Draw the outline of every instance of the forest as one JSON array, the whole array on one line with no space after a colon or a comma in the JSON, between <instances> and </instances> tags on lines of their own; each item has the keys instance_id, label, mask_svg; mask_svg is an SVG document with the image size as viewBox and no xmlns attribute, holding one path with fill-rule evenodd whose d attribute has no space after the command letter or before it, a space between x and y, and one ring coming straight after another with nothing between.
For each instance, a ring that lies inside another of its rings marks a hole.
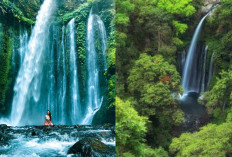
<instances>
[{"instance_id":1,"label":"forest","mask_svg":"<svg viewBox=\"0 0 232 157\"><path fill-rule=\"evenodd\" d=\"M232 0L186 0L116 0L116 105L116 152L117 156L133 157L134 156L155 156L159 157L172 156L188 157L193 156L215 156L220 157L232 155L232 65L231 61L232 55ZM183 82L185 76L189 82L187 88ZM189 57L192 48L194 53ZM189 69L185 67L191 65Z\"/></svg>"}]
</instances>

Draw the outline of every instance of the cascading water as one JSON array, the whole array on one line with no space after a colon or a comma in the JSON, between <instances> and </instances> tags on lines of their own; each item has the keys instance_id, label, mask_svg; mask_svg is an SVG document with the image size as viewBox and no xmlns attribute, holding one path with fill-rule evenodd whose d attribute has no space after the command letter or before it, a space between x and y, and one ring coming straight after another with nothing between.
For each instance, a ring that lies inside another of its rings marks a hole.
<instances>
[{"instance_id":1,"label":"cascading water","mask_svg":"<svg viewBox=\"0 0 232 157\"><path fill-rule=\"evenodd\" d=\"M206 86L205 85L205 80L206 66L206 60L208 48L208 46L205 46L204 52L204 56L203 69L201 83L202 81L201 86L201 91L205 91Z\"/></svg>"},{"instance_id":2,"label":"cascading water","mask_svg":"<svg viewBox=\"0 0 232 157\"><path fill-rule=\"evenodd\" d=\"M87 83L87 106L87 110L85 116L85 117L82 122L82 124L91 124L93 118L95 114L100 108L102 104L103 100L103 96L101 96L100 90L99 73L100 69L97 61L99 57L99 55L96 51L95 44L95 40L96 36L95 33L96 29L99 29L101 33L102 45L102 50L104 66L104 71L106 68L106 57L105 53L106 47L106 41L107 41L106 37L105 28L103 23L99 16L92 14L92 9L91 11L88 19L87 38L87 73L88 71L87 78L88 78Z\"/></svg>"},{"instance_id":3,"label":"cascading water","mask_svg":"<svg viewBox=\"0 0 232 157\"><path fill-rule=\"evenodd\" d=\"M197 44L197 43L204 21L208 15L209 13L203 17L197 27L194 33L194 35L192 39L190 47L187 55L187 59L186 59L183 73L182 80L182 86L184 89L184 93L186 94L191 91L192 93L192 91L197 93L200 92L199 80L201 79L197 78L201 76L197 76L197 68L196 68L198 64L197 65L198 60L196 56Z\"/></svg>"},{"instance_id":4,"label":"cascading water","mask_svg":"<svg viewBox=\"0 0 232 157\"><path fill-rule=\"evenodd\" d=\"M78 75L77 69L78 71L77 66L76 59L77 59L76 55L76 51L75 44L76 46L75 37L75 19L72 19L68 24L69 41L70 41L69 45L70 51L70 66L69 64L70 69L71 73L70 71L71 90L71 105L72 103L71 110L71 120L73 124L78 123L80 122L81 116L81 110L80 97L78 81L78 78L77 73Z\"/></svg>"},{"instance_id":5,"label":"cascading water","mask_svg":"<svg viewBox=\"0 0 232 157\"><path fill-rule=\"evenodd\" d=\"M19 51L20 61L19 65L21 65L22 64L24 59L24 54L25 56L24 52L29 51L27 50L28 46L27 48L28 40L28 34L26 30L22 31L24 30L20 30L20 46Z\"/></svg>"},{"instance_id":6,"label":"cascading water","mask_svg":"<svg viewBox=\"0 0 232 157\"><path fill-rule=\"evenodd\" d=\"M102 41L102 45L101 48L103 56L104 68L105 72L107 70L106 59L106 47L107 41L106 30L103 22L99 16L97 15L95 15L97 23L98 23L99 28Z\"/></svg>"},{"instance_id":7,"label":"cascading water","mask_svg":"<svg viewBox=\"0 0 232 157\"><path fill-rule=\"evenodd\" d=\"M61 42L59 50L58 66L57 70L59 75L58 78L58 89L57 102L61 103L60 104L59 110L59 114L58 116L61 124L65 124L66 119L65 115L66 107L66 85L67 81L66 77L66 73L65 50L64 40L65 36L65 26L63 26L62 29L62 35Z\"/></svg>"},{"instance_id":8,"label":"cascading water","mask_svg":"<svg viewBox=\"0 0 232 157\"><path fill-rule=\"evenodd\" d=\"M214 53L213 53L210 60L209 73L208 78L208 82L207 85L208 83L208 87L213 74L213 65Z\"/></svg>"},{"instance_id":9,"label":"cascading water","mask_svg":"<svg viewBox=\"0 0 232 157\"><path fill-rule=\"evenodd\" d=\"M39 91L41 84L41 73L43 66L43 61L42 63L43 57L44 46L46 43L46 38L47 40L49 26L51 22L51 16L55 9L55 5L53 0L45 0L41 7L39 12L36 18L36 22L31 35L28 45L28 51L25 52L25 55L21 66L18 75L16 82L14 86L14 92L15 92L13 100L10 120L12 125L20 125L20 120L24 117L23 112L32 96L34 100L30 100L36 103L40 95L40 91ZM38 117L33 117L36 118Z\"/></svg>"}]
</instances>

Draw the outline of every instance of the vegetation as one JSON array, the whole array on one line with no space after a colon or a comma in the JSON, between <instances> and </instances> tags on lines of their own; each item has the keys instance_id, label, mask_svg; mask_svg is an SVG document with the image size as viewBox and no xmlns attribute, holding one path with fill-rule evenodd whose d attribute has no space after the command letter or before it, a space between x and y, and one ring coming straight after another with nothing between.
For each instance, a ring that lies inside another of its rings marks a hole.
<instances>
[{"instance_id":1,"label":"vegetation","mask_svg":"<svg viewBox=\"0 0 232 157\"><path fill-rule=\"evenodd\" d=\"M6 96L10 81L9 73L10 71L10 62L12 50L12 45L13 39L11 38L11 34L12 30L11 29L9 30L4 32L3 39L3 43L2 48L0 54L0 68L1 66L0 73L1 78L0 81L0 101L1 109L2 111L6 111Z\"/></svg>"},{"instance_id":2,"label":"vegetation","mask_svg":"<svg viewBox=\"0 0 232 157\"><path fill-rule=\"evenodd\" d=\"M116 145L117 145L116 149L118 157L119 156L131 156L129 157L138 156L146 156L150 157L155 156L161 156L166 157L169 155L162 148L154 149L152 149L148 146L145 143L146 140L144 138L147 131L146 127L146 123L148 123L148 118L146 117L139 116L136 110L131 106L131 102L127 100L128 101L124 102L119 98L116 98L117 109L116 116L117 121L116 123L117 129L116 133L117 141Z\"/></svg>"},{"instance_id":3,"label":"vegetation","mask_svg":"<svg viewBox=\"0 0 232 157\"><path fill-rule=\"evenodd\" d=\"M19 20L20 23L22 21L28 24L34 24L34 21L24 16L23 12L18 8L13 4L15 3L13 3L8 0L4 0L0 2L1 10L3 14L5 14L9 12L16 18Z\"/></svg>"},{"instance_id":4,"label":"vegetation","mask_svg":"<svg viewBox=\"0 0 232 157\"><path fill-rule=\"evenodd\" d=\"M196 10L191 0L173 1L154 0L150 1L138 0L134 1L128 0L124 1L118 0L116 2L117 14L116 18L117 28L117 33L116 37L117 41L116 80L116 92L120 99L125 100L129 99L131 102L131 107L135 109L139 115L148 117L149 121L145 126L147 131L145 137L144 142L153 147L154 149L160 147L168 148L172 137L171 133L172 127L180 125L184 120L184 114L180 108L180 104L176 100L176 96L171 93L181 93L182 89L180 86L180 76L176 69L177 57L175 57L178 49L184 45L184 41L181 40L182 36L187 30L188 26L185 22L185 18L190 18L195 12ZM119 130L117 134L126 134L124 130L123 131ZM122 118L116 117L118 124ZM118 112L118 108L119 104L116 103ZM122 154L117 154L121 156L126 156Z\"/></svg>"},{"instance_id":5,"label":"vegetation","mask_svg":"<svg viewBox=\"0 0 232 157\"><path fill-rule=\"evenodd\" d=\"M230 156L228 155L232 153L232 123L222 123L224 124L217 125L213 124L209 124L206 126L202 127L200 131L199 132L191 133L186 133L182 134L179 138L174 138L172 143L170 146L170 152L174 155L178 157L200 156L215 156L219 157Z\"/></svg>"},{"instance_id":6,"label":"vegetation","mask_svg":"<svg viewBox=\"0 0 232 157\"><path fill-rule=\"evenodd\" d=\"M190 0L153 0L149 1L139 0L116 0L117 14L117 32L116 37L117 41L116 80L116 95L120 98L116 103L116 111L117 141L117 156L128 156L128 154L140 154L140 156L145 156L141 150L141 145L146 145L153 151L160 149L165 150L169 156L231 156L231 142L232 102L231 47L232 37L231 39L232 19L231 13L232 2L229 0L222 0L219 6L214 9L212 15L207 18L204 27L200 41L204 44L209 46L207 57L208 62L214 52L214 65L213 76L207 89L199 101L206 109L211 119L209 124L203 127L198 131L191 133L182 133L180 137L175 137L173 131L175 127L183 123L184 119L184 114L176 100L176 93L181 93L182 89L180 86L180 76L178 66L178 56L180 52L188 47L193 32L197 24L193 21L199 21L203 15L201 8L205 1L201 0L194 1ZM138 148L135 147L126 141L136 140ZM137 126L140 131L139 136L133 128ZM127 117L131 119L136 118L137 123L127 120ZM137 111L130 118L130 110ZM122 109L129 112L123 114ZM135 148L138 152L133 152ZM139 139L135 139L135 137L140 137Z\"/></svg>"}]
</instances>

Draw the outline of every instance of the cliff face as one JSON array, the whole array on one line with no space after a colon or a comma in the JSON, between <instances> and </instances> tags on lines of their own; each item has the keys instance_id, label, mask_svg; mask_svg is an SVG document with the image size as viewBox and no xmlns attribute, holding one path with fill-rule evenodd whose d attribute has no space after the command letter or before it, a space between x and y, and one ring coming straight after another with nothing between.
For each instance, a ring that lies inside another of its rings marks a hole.
<instances>
[{"instance_id":1,"label":"cliff face","mask_svg":"<svg viewBox=\"0 0 232 157\"><path fill-rule=\"evenodd\" d=\"M220 3L221 0L204 0L203 3L203 7L202 5L201 11L202 13L206 13L209 12L212 7L216 4Z\"/></svg>"}]
</instances>

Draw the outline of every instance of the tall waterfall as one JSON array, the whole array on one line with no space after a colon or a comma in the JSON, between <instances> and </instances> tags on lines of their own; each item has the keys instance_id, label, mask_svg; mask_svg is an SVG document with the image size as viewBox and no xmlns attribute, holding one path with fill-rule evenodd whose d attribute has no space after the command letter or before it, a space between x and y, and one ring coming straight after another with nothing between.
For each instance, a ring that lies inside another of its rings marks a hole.
<instances>
[{"instance_id":1,"label":"tall waterfall","mask_svg":"<svg viewBox=\"0 0 232 157\"><path fill-rule=\"evenodd\" d=\"M43 60L43 53L48 36L49 26L51 22L52 13L53 13L55 9L55 5L53 0L45 0L41 7L39 12L36 18L36 22L34 27L28 44L28 48L26 52L15 83L14 88L14 96L12 106L11 117L10 117L12 125L20 125L20 120L24 117L23 112L29 101L37 102L40 96L40 89L42 78L41 79L43 66L44 65ZM33 111L28 111L27 115L33 113ZM33 100L30 98L33 97ZM36 118L38 117L33 117Z\"/></svg>"},{"instance_id":2,"label":"tall waterfall","mask_svg":"<svg viewBox=\"0 0 232 157\"><path fill-rule=\"evenodd\" d=\"M102 104L103 100L103 97L100 91L99 73L101 69L100 68L98 60L100 58L100 54L96 51L95 39L97 38L96 35L96 30L98 30L99 29L102 41L102 47L101 51L103 56L104 70L106 70L106 57L105 53L106 47L106 42L107 42L104 24L103 23L100 17L94 14L92 14L92 9L91 11L88 19L87 38L87 80L87 93L87 101L86 112L84 120L83 119L82 124L91 124L93 118L95 114L100 108Z\"/></svg>"},{"instance_id":3,"label":"tall waterfall","mask_svg":"<svg viewBox=\"0 0 232 157\"><path fill-rule=\"evenodd\" d=\"M79 123L79 122L81 118L81 110L80 97L78 81L77 70L77 65L76 61L77 59L76 54L76 50L75 45L76 47L75 32L75 19L72 19L68 24L69 38L70 44L69 42L70 54L70 70L71 92L70 91L71 95L71 115L70 113L72 124Z\"/></svg>"},{"instance_id":4,"label":"tall waterfall","mask_svg":"<svg viewBox=\"0 0 232 157\"><path fill-rule=\"evenodd\" d=\"M196 56L197 47L197 43L204 21L208 15L208 14L202 18L195 31L187 55L187 59L186 59L183 73L182 80L182 85L184 89L184 93L186 94L191 91L199 93L200 92L199 85L198 86L201 76L197 76L198 70L197 72L198 60Z\"/></svg>"}]
</instances>

